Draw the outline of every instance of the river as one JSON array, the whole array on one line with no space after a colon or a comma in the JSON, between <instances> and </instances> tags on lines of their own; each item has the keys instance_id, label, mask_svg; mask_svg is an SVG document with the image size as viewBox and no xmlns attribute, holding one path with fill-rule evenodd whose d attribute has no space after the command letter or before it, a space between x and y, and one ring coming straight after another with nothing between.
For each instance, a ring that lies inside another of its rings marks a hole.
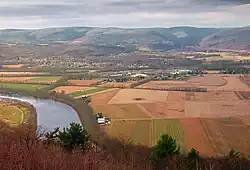
<instances>
[{"instance_id":1,"label":"river","mask_svg":"<svg viewBox=\"0 0 250 170\"><path fill-rule=\"evenodd\" d=\"M42 128L41 129L46 131L50 131L57 127L60 127L60 129L67 126L72 122L80 123L80 120L76 111L71 107L63 103L59 102L49 99L36 99L32 97L20 96L9 96L1 95L0 93L0 98L5 98L18 100L30 103L32 105L33 105L36 110L37 118L37 122L38 128Z\"/></svg>"}]
</instances>

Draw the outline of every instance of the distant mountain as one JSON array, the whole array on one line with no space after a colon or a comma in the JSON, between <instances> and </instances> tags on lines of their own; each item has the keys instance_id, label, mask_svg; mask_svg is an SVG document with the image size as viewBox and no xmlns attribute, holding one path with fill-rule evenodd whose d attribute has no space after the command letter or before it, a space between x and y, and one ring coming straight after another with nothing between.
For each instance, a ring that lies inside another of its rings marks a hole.
<instances>
[{"instance_id":1,"label":"distant mountain","mask_svg":"<svg viewBox=\"0 0 250 170\"><path fill-rule=\"evenodd\" d=\"M228 29L206 28L184 27L160 28L142 28L134 29L112 28L103 28L81 27L71 27L69 28L52 28L32 30L20 30L16 29L0 30L0 43L21 43L44 44L70 44L103 46L112 47L122 47L128 49L132 49L138 47L145 47L156 50L182 49L188 46L217 47L222 49L222 47L235 49L242 48L249 48L250 32L250 27Z\"/></svg>"},{"instance_id":2,"label":"distant mountain","mask_svg":"<svg viewBox=\"0 0 250 170\"><path fill-rule=\"evenodd\" d=\"M210 48L228 49L243 50L250 50L250 25L249 27L237 28L225 29L217 33L207 36L201 40L200 45L201 47Z\"/></svg>"}]
</instances>

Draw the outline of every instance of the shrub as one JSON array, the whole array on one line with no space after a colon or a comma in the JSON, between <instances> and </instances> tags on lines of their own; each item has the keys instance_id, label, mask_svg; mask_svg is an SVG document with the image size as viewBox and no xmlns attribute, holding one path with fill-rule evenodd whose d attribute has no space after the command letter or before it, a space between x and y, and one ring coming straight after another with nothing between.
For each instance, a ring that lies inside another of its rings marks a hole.
<instances>
[{"instance_id":1,"label":"shrub","mask_svg":"<svg viewBox=\"0 0 250 170\"><path fill-rule=\"evenodd\" d=\"M157 143L157 145L153 148L152 155L152 161L153 165L155 165L159 163L165 159L166 158L171 157L171 156L180 154L180 148L174 139L170 136L166 134L167 135L162 135L160 139Z\"/></svg>"}]
</instances>

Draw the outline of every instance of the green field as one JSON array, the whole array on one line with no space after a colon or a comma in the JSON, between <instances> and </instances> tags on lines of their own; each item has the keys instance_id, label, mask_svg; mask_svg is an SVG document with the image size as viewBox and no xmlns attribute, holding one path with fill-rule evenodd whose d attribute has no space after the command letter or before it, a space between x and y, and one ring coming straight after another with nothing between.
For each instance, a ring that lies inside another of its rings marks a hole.
<instances>
[{"instance_id":1,"label":"green field","mask_svg":"<svg viewBox=\"0 0 250 170\"><path fill-rule=\"evenodd\" d=\"M0 88L4 88L9 89L18 90L31 91L35 91L40 90L44 88L48 87L48 85L44 85L30 84L9 83L0 83Z\"/></svg>"},{"instance_id":2,"label":"green field","mask_svg":"<svg viewBox=\"0 0 250 170\"><path fill-rule=\"evenodd\" d=\"M28 122L29 112L28 108L22 106L18 106L5 104L0 104L0 121L3 121L11 126L17 126L23 123L27 123Z\"/></svg>"},{"instance_id":3,"label":"green field","mask_svg":"<svg viewBox=\"0 0 250 170\"><path fill-rule=\"evenodd\" d=\"M103 91L107 89L108 88L92 88L90 89L89 89L82 91L75 92L70 94L72 97L78 97L84 95L86 95L94 93Z\"/></svg>"}]
</instances>

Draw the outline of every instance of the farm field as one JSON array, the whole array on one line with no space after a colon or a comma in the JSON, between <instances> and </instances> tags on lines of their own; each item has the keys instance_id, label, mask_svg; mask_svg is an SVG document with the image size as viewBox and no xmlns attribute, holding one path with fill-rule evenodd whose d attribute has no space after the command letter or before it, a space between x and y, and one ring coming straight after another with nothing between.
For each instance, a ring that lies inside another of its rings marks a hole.
<instances>
[{"instance_id":1,"label":"farm field","mask_svg":"<svg viewBox=\"0 0 250 170\"><path fill-rule=\"evenodd\" d=\"M136 88L156 89L160 89L179 88L205 88L212 89L217 87L222 86L226 84L226 80L224 80L224 78L218 75L208 75L210 74L199 77L191 77L190 79L183 81L185 80L173 80L155 81L151 81L147 83L141 85Z\"/></svg>"},{"instance_id":2,"label":"farm field","mask_svg":"<svg viewBox=\"0 0 250 170\"><path fill-rule=\"evenodd\" d=\"M33 91L40 90L44 88L48 87L48 85L44 85L32 84L26 84L10 83L0 83L0 88L5 88L9 89L18 90Z\"/></svg>"},{"instance_id":3,"label":"farm field","mask_svg":"<svg viewBox=\"0 0 250 170\"><path fill-rule=\"evenodd\" d=\"M124 120L129 119L139 119L150 118L151 116L147 114L136 104L120 104L118 105L101 105L93 106L94 111L97 112L101 112L106 116L112 117L112 120L120 119Z\"/></svg>"},{"instance_id":4,"label":"farm field","mask_svg":"<svg viewBox=\"0 0 250 170\"><path fill-rule=\"evenodd\" d=\"M114 88L127 88L132 87L130 86L137 82L138 81L129 81L127 82L109 82L99 85L99 87L103 87Z\"/></svg>"},{"instance_id":5,"label":"farm field","mask_svg":"<svg viewBox=\"0 0 250 170\"><path fill-rule=\"evenodd\" d=\"M89 86L94 85L99 82L103 80L68 80L68 83L71 85L85 86Z\"/></svg>"},{"instance_id":6,"label":"farm field","mask_svg":"<svg viewBox=\"0 0 250 170\"><path fill-rule=\"evenodd\" d=\"M79 91L71 93L70 95L73 97L79 97L83 95L87 95L99 92L106 90L106 88L96 88L92 87L94 88L90 88L83 91Z\"/></svg>"},{"instance_id":7,"label":"farm field","mask_svg":"<svg viewBox=\"0 0 250 170\"><path fill-rule=\"evenodd\" d=\"M26 76L30 75L28 76L35 75L42 75L47 74L49 73L41 72L0 72L0 76Z\"/></svg>"},{"instance_id":8,"label":"farm field","mask_svg":"<svg viewBox=\"0 0 250 170\"><path fill-rule=\"evenodd\" d=\"M184 132L185 139L186 145L188 150L190 150L193 148L194 148L199 151L202 155L207 156L215 156L216 154L216 153L213 148L201 125L200 119L197 119L190 118L186 119L182 119L180 120L182 128L183 128Z\"/></svg>"},{"instance_id":9,"label":"farm field","mask_svg":"<svg viewBox=\"0 0 250 170\"><path fill-rule=\"evenodd\" d=\"M249 146L250 138L250 134L249 127L244 124L240 119L234 118L224 118L222 119L205 119L201 120L201 123L205 132L213 147L217 154L221 156L228 152L231 148L233 148L244 153L250 153L250 144Z\"/></svg>"},{"instance_id":10,"label":"farm field","mask_svg":"<svg viewBox=\"0 0 250 170\"><path fill-rule=\"evenodd\" d=\"M92 101L91 102L91 106L101 105L105 105L109 103L108 102L121 90L119 89L114 89L111 91L107 91L106 93L106 91L100 94L95 94L91 96Z\"/></svg>"},{"instance_id":11,"label":"farm field","mask_svg":"<svg viewBox=\"0 0 250 170\"><path fill-rule=\"evenodd\" d=\"M34 83L41 84L50 84L54 83L59 80L60 80L61 77L59 76L43 76L41 77L0 77L0 82L4 82L17 83L32 83L36 84Z\"/></svg>"},{"instance_id":12,"label":"farm field","mask_svg":"<svg viewBox=\"0 0 250 170\"><path fill-rule=\"evenodd\" d=\"M13 104L9 103L2 103L1 101L0 106L0 121L2 121L10 125L11 126L19 126L19 125L28 121L29 111L26 107Z\"/></svg>"},{"instance_id":13,"label":"farm field","mask_svg":"<svg viewBox=\"0 0 250 170\"><path fill-rule=\"evenodd\" d=\"M60 87L56 87L53 91L56 91L58 93L62 93L64 92L66 94L70 94L75 92L87 90L89 87L83 86L58 86Z\"/></svg>"},{"instance_id":14,"label":"farm field","mask_svg":"<svg viewBox=\"0 0 250 170\"><path fill-rule=\"evenodd\" d=\"M142 103L159 102L163 102L167 100L167 98L168 92L164 91L147 90L135 89L121 89L109 102L109 104L119 104L138 103Z\"/></svg>"},{"instance_id":15,"label":"farm field","mask_svg":"<svg viewBox=\"0 0 250 170\"><path fill-rule=\"evenodd\" d=\"M184 133L179 120L127 120L123 121L115 121L109 126L105 127L106 132L113 137L121 138L124 137L137 144L140 144L148 146L154 146L161 135L161 134L166 133L170 134L173 138L175 138L178 143L183 148L185 148L185 142ZM182 150L185 152L185 149Z\"/></svg>"},{"instance_id":16,"label":"farm field","mask_svg":"<svg viewBox=\"0 0 250 170\"><path fill-rule=\"evenodd\" d=\"M235 75L236 76L226 76L222 77L228 82L225 85L220 87L216 88L216 91L250 91L250 90L249 86L245 84L241 81L239 76Z\"/></svg>"}]
</instances>

